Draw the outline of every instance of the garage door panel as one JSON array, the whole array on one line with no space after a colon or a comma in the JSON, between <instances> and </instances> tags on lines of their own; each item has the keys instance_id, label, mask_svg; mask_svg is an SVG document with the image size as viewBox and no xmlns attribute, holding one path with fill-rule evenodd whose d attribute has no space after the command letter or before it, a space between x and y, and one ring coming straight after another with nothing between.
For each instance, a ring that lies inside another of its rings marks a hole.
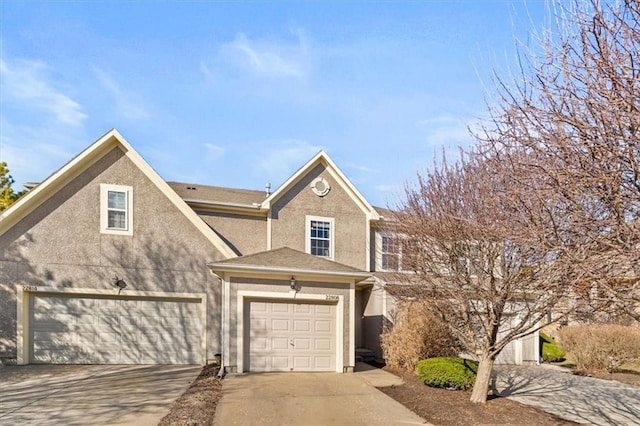
<instances>
[{"instance_id":1,"label":"garage door panel","mask_svg":"<svg viewBox=\"0 0 640 426\"><path fill-rule=\"evenodd\" d=\"M314 340L314 349L317 351L333 351L334 349L332 343L332 339L328 339L316 338Z\"/></svg>"},{"instance_id":2,"label":"garage door panel","mask_svg":"<svg viewBox=\"0 0 640 426\"><path fill-rule=\"evenodd\" d=\"M315 314L321 314L319 315L326 314L331 314L332 310L332 305L314 305L314 308Z\"/></svg>"},{"instance_id":3,"label":"garage door panel","mask_svg":"<svg viewBox=\"0 0 640 426\"><path fill-rule=\"evenodd\" d=\"M288 371L289 369L289 358L286 356L272 356L271 359L271 366L274 372L275 371Z\"/></svg>"},{"instance_id":4,"label":"garage door panel","mask_svg":"<svg viewBox=\"0 0 640 426\"><path fill-rule=\"evenodd\" d=\"M271 330L275 332L288 332L290 329L290 322L288 318L279 318L277 319L273 319L271 322Z\"/></svg>"},{"instance_id":5,"label":"garage door panel","mask_svg":"<svg viewBox=\"0 0 640 426\"><path fill-rule=\"evenodd\" d=\"M333 322L329 320L315 320L314 323L314 329L316 333L328 333L332 332L332 324Z\"/></svg>"},{"instance_id":6,"label":"garage door panel","mask_svg":"<svg viewBox=\"0 0 640 426\"><path fill-rule=\"evenodd\" d=\"M305 304L298 304L294 305L294 312L297 313L310 313L312 309L311 305Z\"/></svg>"},{"instance_id":7,"label":"garage door panel","mask_svg":"<svg viewBox=\"0 0 640 426\"><path fill-rule=\"evenodd\" d=\"M335 305L324 305L301 302L281 302L247 301L249 329L246 338L248 343L245 348L250 371L335 371L336 354L335 333L336 310Z\"/></svg>"},{"instance_id":8,"label":"garage door panel","mask_svg":"<svg viewBox=\"0 0 640 426\"><path fill-rule=\"evenodd\" d=\"M310 320L306 319L302 319L304 320L293 320L293 324L294 326L293 328L295 332L309 332L311 328Z\"/></svg>"},{"instance_id":9,"label":"garage door panel","mask_svg":"<svg viewBox=\"0 0 640 426\"><path fill-rule=\"evenodd\" d=\"M35 294L32 298L30 314L31 338L31 362L60 363L135 364L142 363L184 364L201 363L201 309L205 309L199 301L190 301L165 299L159 300L120 297L114 298L82 296L51 296L44 294Z\"/></svg>"},{"instance_id":10,"label":"garage door panel","mask_svg":"<svg viewBox=\"0 0 640 426\"><path fill-rule=\"evenodd\" d=\"M293 362L294 370L302 371L307 370L311 370L312 368L311 360L311 356L307 355L308 356L294 356L293 358Z\"/></svg>"},{"instance_id":11,"label":"garage door panel","mask_svg":"<svg viewBox=\"0 0 640 426\"><path fill-rule=\"evenodd\" d=\"M316 370L324 370L331 369L332 367L332 361L331 357L328 356L324 357L320 356L316 356L315 358L314 356L315 365L316 366L314 366Z\"/></svg>"},{"instance_id":12,"label":"garage door panel","mask_svg":"<svg viewBox=\"0 0 640 426\"><path fill-rule=\"evenodd\" d=\"M296 351L303 350L307 350L311 349L310 339L308 338L294 338L293 341L293 345Z\"/></svg>"},{"instance_id":13,"label":"garage door panel","mask_svg":"<svg viewBox=\"0 0 640 426\"><path fill-rule=\"evenodd\" d=\"M285 350L285 351L289 349L289 339L287 338L272 338L271 341L271 349L274 350Z\"/></svg>"}]
</instances>

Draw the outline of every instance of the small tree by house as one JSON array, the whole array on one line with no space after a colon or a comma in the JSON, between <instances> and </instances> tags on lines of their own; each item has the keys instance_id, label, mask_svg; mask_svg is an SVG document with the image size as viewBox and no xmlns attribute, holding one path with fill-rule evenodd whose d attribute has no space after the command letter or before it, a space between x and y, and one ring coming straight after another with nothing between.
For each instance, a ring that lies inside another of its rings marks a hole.
<instances>
[{"instance_id":1,"label":"small tree by house","mask_svg":"<svg viewBox=\"0 0 640 426\"><path fill-rule=\"evenodd\" d=\"M503 198L504 189L510 182L510 177L494 174L490 163L476 155L452 166L444 162L418 178L416 186L406 188L405 199L395 217L394 230L406 237L402 261L413 273L398 275L404 282L404 294L407 298L429 300L436 311L449 324L449 330L462 345L466 352L477 357L479 364L477 378L471 397L472 402L484 403L487 398L491 374L496 358L509 342L533 332L549 310L568 295L569 284L579 278L579 273L558 247L550 249L540 241L539 232L547 232L547 224L532 228L528 218L535 216L544 223L549 207L546 201L524 197Z\"/></svg>"}]
</instances>

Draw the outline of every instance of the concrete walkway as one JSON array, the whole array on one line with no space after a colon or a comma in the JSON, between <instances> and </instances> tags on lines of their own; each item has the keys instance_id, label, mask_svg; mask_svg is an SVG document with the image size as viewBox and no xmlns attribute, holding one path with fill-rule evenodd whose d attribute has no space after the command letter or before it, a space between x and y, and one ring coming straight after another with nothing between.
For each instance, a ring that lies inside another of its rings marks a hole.
<instances>
[{"instance_id":1,"label":"concrete walkway","mask_svg":"<svg viewBox=\"0 0 640 426\"><path fill-rule=\"evenodd\" d=\"M157 425L160 419L166 415L174 401L184 392L201 371L201 366L80 366L28 365L22 366L0 367L0 425Z\"/></svg>"},{"instance_id":2,"label":"concrete walkway","mask_svg":"<svg viewBox=\"0 0 640 426\"><path fill-rule=\"evenodd\" d=\"M522 403L533 406L566 419L580 423L598 425L640 425L640 387L628 385L618 382L574 375L560 367L544 365L540 366L495 366L495 389L501 395Z\"/></svg>"},{"instance_id":3,"label":"concrete walkway","mask_svg":"<svg viewBox=\"0 0 640 426\"><path fill-rule=\"evenodd\" d=\"M424 420L394 400L374 388L372 384L398 383L399 378L381 370L374 370L367 372L349 374L327 373L267 373L226 376L223 386L223 397L218 405L214 424L219 426L236 425L404 425L427 424Z\"/></svg>"}]
</instances>

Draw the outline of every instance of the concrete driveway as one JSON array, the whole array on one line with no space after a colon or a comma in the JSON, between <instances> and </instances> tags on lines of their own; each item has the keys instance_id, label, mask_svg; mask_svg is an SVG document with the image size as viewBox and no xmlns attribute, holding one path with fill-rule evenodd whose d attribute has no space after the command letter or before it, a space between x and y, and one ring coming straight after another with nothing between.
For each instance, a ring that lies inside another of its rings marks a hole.
<instances>
[{"instance_id":1,"label":"concrete driveway","mask_svg":"<svg viewBox=\"0 0 640 426\"><path fill-rule=\"evenodd\" d=\"M578 423L597 425L640 425L640 387L628 385L618 382L574 375L560 367L543 365L541 366L496 366L494 373L496 374L495 390L501 395L525 404L534 406L548 412Z\"/></svg>"},{"instance_id":2,"label":"concrete driveway","mask_svg":"<svg viewBox=\"0 0 640 426\"><path fill-rule=\"evenodd\" d=\"M172 404L187 388L201 371L201 366L97 366L30 365L22 366L0 367L0 424L24 425L28 424L103 425L157 425L160 419L167 414Z\"/></svg>"},{"instance_id":3,"label":"concrete driveway","mask_svg":"<svg viewBox=\"0 0 640 426\"><path fill-rule=\"evenodd\" d=\"M394 400L373 387L397 383L398 378L381 370L372 370L368 372L349 374L327 373L268 373L226 376L223 386L223 396L216 410L215 425L357 425L419 425L427 424L424 420Z\"/></svg>"}]
</instances>

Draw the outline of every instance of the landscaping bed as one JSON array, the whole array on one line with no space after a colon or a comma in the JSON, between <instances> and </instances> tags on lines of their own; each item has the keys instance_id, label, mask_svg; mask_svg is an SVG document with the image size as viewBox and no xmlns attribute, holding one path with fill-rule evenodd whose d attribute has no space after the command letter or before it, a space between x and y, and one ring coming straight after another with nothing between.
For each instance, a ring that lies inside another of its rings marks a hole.
<instances>
[{"instance_id":1,"label":"landscaping bed","mask_svg":"<svg viewBox=\"0 0 640 426\"><path fill-rule=\"evenodd\" d=\"M222 396L222 381L216 377L220 367L214 364L203 366L201 373L182 396L176 400L169 413L161 421L158 425L165 426L171 425L194 426L198 426L213 425L214 418L217 405Z\"/></svg>"},{"instance_id":2,"label":"landscaping bed","mask_svg":"<svg viewBox=\"0 0 640 426\"><path fill-rule=\"evenodd\" d=\"M397 386L378 388L383 392L434 425L464 426L469 425L509 425L534 426L557 425L575 425L576 423L564 420L553 415L529 406L504 398L492 398L484 405L470 403L470 392L454 391L426 386L415 374L396 370L385 367L386 370L403 378L404 384Z\"/></svg>"}]
</instances>

